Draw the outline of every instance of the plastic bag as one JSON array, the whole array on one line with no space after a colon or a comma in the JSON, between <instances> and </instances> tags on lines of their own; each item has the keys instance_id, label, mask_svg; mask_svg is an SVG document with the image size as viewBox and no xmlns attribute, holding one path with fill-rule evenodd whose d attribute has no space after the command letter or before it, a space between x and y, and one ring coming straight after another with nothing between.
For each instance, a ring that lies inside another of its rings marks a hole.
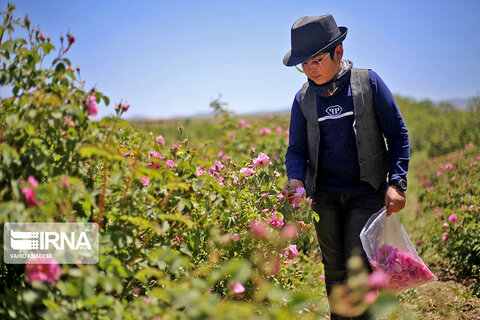
<instances>
[{"instance_id":1,"label":"plastic bag","mask_svg":"<svg viewBox=\"0 0 480 320\"><path fill-rule=\"evenodd\" d=\"M397 215L393 213L391 216L387 217L385 207L378 212L371 216L363 228L360 234L362 245L373 270L381 270L386 273L388 280L387 286L384 289L389 291L398 292L427 282L436 278L435 276L423 262L409 238Z\"/></svg>"}]
</instances>

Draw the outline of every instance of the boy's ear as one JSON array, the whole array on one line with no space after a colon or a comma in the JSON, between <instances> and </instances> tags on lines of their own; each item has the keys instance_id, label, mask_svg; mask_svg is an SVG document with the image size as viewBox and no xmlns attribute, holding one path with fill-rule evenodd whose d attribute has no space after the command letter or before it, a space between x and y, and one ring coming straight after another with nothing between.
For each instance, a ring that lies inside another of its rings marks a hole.
<instances>
[{"instance_id":1,"label":"boy's ear","mask_svg":"<svg viewBox=\"0 0 480 320\"><path fill-rule=\"evenodd\" d=\"M335 49L335 56L339 62L342 59L343 55L343 47L342 45L338 45Z\"/></svg>"}]
</instances>

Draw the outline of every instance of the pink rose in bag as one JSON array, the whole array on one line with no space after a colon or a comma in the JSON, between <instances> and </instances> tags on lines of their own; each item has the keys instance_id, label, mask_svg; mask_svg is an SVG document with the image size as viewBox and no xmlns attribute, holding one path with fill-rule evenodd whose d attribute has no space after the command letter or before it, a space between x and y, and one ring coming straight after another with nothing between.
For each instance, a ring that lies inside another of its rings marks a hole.
<instances>
[{"instance_id":1,"label":"pink rose in bag","mask_svg":"<svg viewBox=\"0 0 480 320\"><path fill-rule=\"evenodd\" d=\"M437 278L435 276L423 262L409 238L398 217L394 213L389 217L386 216L386 209L384 208L369 218L360 235L363 247L373 270L381 270L386 273L388 281L385 290L396 292L401 291Z\"/></svg>"}]
</instances>

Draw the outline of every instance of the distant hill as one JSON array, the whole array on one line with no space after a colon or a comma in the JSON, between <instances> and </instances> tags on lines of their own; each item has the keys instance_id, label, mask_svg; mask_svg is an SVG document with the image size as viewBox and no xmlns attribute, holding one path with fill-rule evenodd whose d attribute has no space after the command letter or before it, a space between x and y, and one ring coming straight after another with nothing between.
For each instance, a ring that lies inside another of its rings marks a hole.
<instances>
[{"instance_id":1,"label":"distant hill","mask_svg":"<svg viewBox=\"0 0 480 320\"><path fill-rule=\"evenodd\" d=\"M167 117L163 118L153 119L149 116L140 113L132 114L126 114L126 119L134 121L162 120L177 120L184 119L213 118L213 112L204 111L202 112L194 113L190 115L182 115ZM290 106L286 106L276 109L278 110L260 110L252 112L247 112L243 113L233 112L237 116L243 116L247 117L254 116L273 115L290 114ZM437 105L444 103L450 104L459 110L467 111L470 99L462 98L453 98L455 99L439 100L431 100Z\"/></svg>"},{"instance_id":2,"label":"distant hill","mask_svg":"<svg viewBox=\"0 0 480 320\"><path fill-rule=\"evenodd\" d=\"M455 108L463 111L467 111L468 109L469 101L471 100L467 99L458 98L456 99L442 100L437 102L437 103L441 103L443 102L452 104Z\"/></svg>"}]
</instances>

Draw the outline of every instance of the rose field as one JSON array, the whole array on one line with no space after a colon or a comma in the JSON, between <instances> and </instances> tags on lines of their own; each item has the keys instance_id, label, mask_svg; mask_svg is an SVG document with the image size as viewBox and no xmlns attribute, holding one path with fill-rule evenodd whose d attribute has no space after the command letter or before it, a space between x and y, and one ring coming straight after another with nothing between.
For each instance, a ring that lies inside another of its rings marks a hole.
<instances>
[{"instance_id":1,"label":"rose field","mask_svg":"<svg viewBox=\"0 0 480 320\"><path fill-rule=\"evenodd\" d=\"M238 117L227 110L228 105L219 98L211 102L213 117L154 121L128 121L121 118L133 105L112 102L100 88L85 88L79 70L68 57L68 51L75 43L75 35L69 34L57 42L45 36L27 17L16 17L14 6L2 13L0 29L0 85L8 88L11 94L0 97L0 202L1 242L3 248L3 224L10 222L96 222L99 227L99 262L95 264L30 263L25 265L4 263L3 249L0 270L0 319L328 319L328 313L321 256L313 225L316 216L301 188L287 197L281 193L287 180L284 159L288 144L289 114ZM356 257L349 261L349 281L332 294L332 307L340 313L350 310L361 312L370 307L374 314L385 319L480 319L480 99L471 99L469 111L459 111L448 105L396 97L410 134L412 150L406 208L398 214L418 252L437 279L395 294L383 289L387 284L381 273L368 274ZM114 109L116 115L96 121L90 119L103 107Z\"/></svg>"}]
</instances>

